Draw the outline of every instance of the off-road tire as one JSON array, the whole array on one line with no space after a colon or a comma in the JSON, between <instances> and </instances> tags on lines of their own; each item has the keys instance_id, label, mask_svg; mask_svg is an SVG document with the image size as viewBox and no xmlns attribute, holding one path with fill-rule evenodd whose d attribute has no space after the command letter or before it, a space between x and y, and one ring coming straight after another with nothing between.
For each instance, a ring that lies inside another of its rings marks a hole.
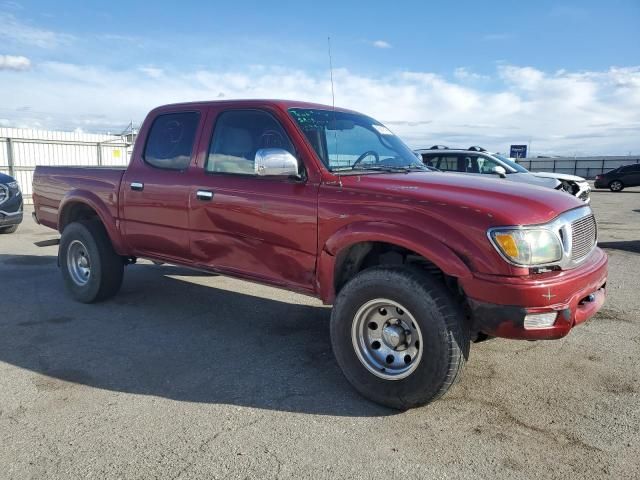
<instances>
[{"instance_id":1,"label":"off-road tire","mask_svg":"<svg viewBox=\"0 0 640 480\"><path fill-rule=\"evenodd\" d=\"M388 267L382 266L367 269L359 273L344 286L337 297L332 312L330 329L332 347L338 363L347 379L360 394L376 403L396 409L403 410L423 405L442 397L457 380L469 353L469 332L465 327L464 314L459 302L455 301L442 282L425 272L407 267ZM417 367L406 378L391 380L381 378L370 372L359 358L352 340L352 327L355 316L361 306L375 298L385 298L404 305L418 322L423 337L422 356Z\"/></svg>"},{"instance_id":2,"label":"off-road tire","mask_svg":"<svg viewBox=\"0 0 640 480\"><path fill-rule=\"evenodd\" d=\"M65 227L61 238L59 250L59 263L66 288L74 299L83 303L91 303L105 300L115 295L121 287L124 269L124 259L115 252L103 225L96 220L74 222ZM86 249L90 262L90 274L85 284L81 285L74 281L69 270L68 261L69 247L75 241L79 241Z\"/></svg>"}]
</instances>

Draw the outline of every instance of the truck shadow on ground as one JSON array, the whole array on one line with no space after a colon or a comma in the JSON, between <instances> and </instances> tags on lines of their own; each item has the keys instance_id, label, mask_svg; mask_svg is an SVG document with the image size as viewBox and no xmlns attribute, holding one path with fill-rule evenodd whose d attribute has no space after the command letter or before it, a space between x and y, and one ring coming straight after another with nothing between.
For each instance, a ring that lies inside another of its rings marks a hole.
<instances>
[{"instance_id":1,"label":"truck shadow on ground","mask_svg":"<svg viewBox=\"0 0 640 480\"><path fill-rule=\"evenodd\" d=\"M0 317L0 360L34 372L32 382L41 392L87 386L119 392L163 397L181 401L229 404L284 411L345 416L379 416L397 413L367 401L358 395L344 379L332 355L329 337L330 308L291 303L225 289L222 279L213 279L214 286L205 286L192 282L201 273L170 266L138 265L127 267L122 291L113 299L100 304L86 305L74 302L65 293L54 256L30 256L0 255L0 289L3 293L3 313ZM242 291L253 292L252 284L246 282Z\"/></svg>"},{"instance_id":2,"label":"truck shadow on ground","mask_svg":"<svg viewBox=\"0 0 640 480\"><path fill-rule=\"evenodd\" d=\"M640 240L631 240L629 241L616 241L598 242L598 246L605 249L609 249L625 251L640 254Z\"/></svg>"}]
</instances>

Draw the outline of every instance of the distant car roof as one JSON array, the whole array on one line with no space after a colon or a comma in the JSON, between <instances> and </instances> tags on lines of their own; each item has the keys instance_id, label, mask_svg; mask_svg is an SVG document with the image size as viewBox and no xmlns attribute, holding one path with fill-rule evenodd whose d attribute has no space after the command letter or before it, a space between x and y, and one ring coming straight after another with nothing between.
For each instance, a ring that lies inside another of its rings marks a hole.
<instances>
[{"instance_id":1,"label":"distant car roof","mask_svg":"<svg viewBox=\"0 0 640 480\"><path fill-rule=\"evenodd\" d=\"M413 151L420 153L433 153L437 154L439 152L444 152L465 153L482 153L492 155L496 153L485 150L471 150L467 148L446 148L441 148L437 149L431 148L416 149Z\"/></svg>"}]
</instances>

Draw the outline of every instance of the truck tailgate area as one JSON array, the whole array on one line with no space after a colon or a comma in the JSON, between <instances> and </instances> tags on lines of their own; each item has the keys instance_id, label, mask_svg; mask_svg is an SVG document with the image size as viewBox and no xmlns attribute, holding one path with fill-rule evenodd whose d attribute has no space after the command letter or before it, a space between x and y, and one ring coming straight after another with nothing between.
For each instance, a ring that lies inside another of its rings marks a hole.
<instances>
[{"instance_id":1,"label":"truck tailgate area","mask_svg":"<svg viewBox=\"0 0 640 480\"><path fill-rule=\"evenodd\" d=\"M100 200L109 211L112 218L118 218L118 196L121 180L125 170L121 168L37 166L35 172L33 182L33 198L35 215L40 223L51 228L58 229L60 206L63 201L72 200L74 196L79 195Z\"/></svg>"}]
</instances>

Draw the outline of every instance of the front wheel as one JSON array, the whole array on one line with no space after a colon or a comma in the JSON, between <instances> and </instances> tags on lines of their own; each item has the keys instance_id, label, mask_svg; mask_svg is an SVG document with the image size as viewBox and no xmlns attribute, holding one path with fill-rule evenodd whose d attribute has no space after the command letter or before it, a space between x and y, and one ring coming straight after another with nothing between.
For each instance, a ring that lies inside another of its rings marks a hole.
<instances>
[{"instance_id":1,"label":"front wheel","mask_svg":"<svg viewBox=\"0 0 640 480\"><path fill-rule=\"evenodd\" d=\"M18 227L18 225L11 225L13 226L4 227L0 227L0 234L9 234L14 233L17 231Z\"/></svg>"},{"instance_id":2,"label":"front wheel","mask_svg":"<svg viewBox=\"0 0 640 480\"><path fill-rule=\"evenodd\" d=\"M623 190L624 186L622 182L618 180L613 180L609 185L610 190L613 192L618 192Z\"/></svg>"},{"instance_id":3,"label":"front wheel","mask_svg":"<svg viewBox=\"0 0 640 480\"><path fill-rule=\"evenodd\" d=\"M116 294L120 288L123 279L124 261L113 249L111 242L102 224L98 221L82 221L69 224L64 230L61 238L59 250L59 263L66 288L75 300L85 303L90 303L106 299Z\"/></svg>"},{"instance_id":4,"label":"front wheel","mask_svg":"<svg viewBox=\"0 0 640 480\"><path fill-rule=\"evenodd\" d=\"M379 404L402 410L426 404L442 396L456 381L468 355L469 347L468 333L464 325L464 314L441 283L422 271L401 267L376 267L362 271L342 289L336 300L331 316L331 341L337 361L348 381L365 397Z\"/></svg>"}]
</instances>

